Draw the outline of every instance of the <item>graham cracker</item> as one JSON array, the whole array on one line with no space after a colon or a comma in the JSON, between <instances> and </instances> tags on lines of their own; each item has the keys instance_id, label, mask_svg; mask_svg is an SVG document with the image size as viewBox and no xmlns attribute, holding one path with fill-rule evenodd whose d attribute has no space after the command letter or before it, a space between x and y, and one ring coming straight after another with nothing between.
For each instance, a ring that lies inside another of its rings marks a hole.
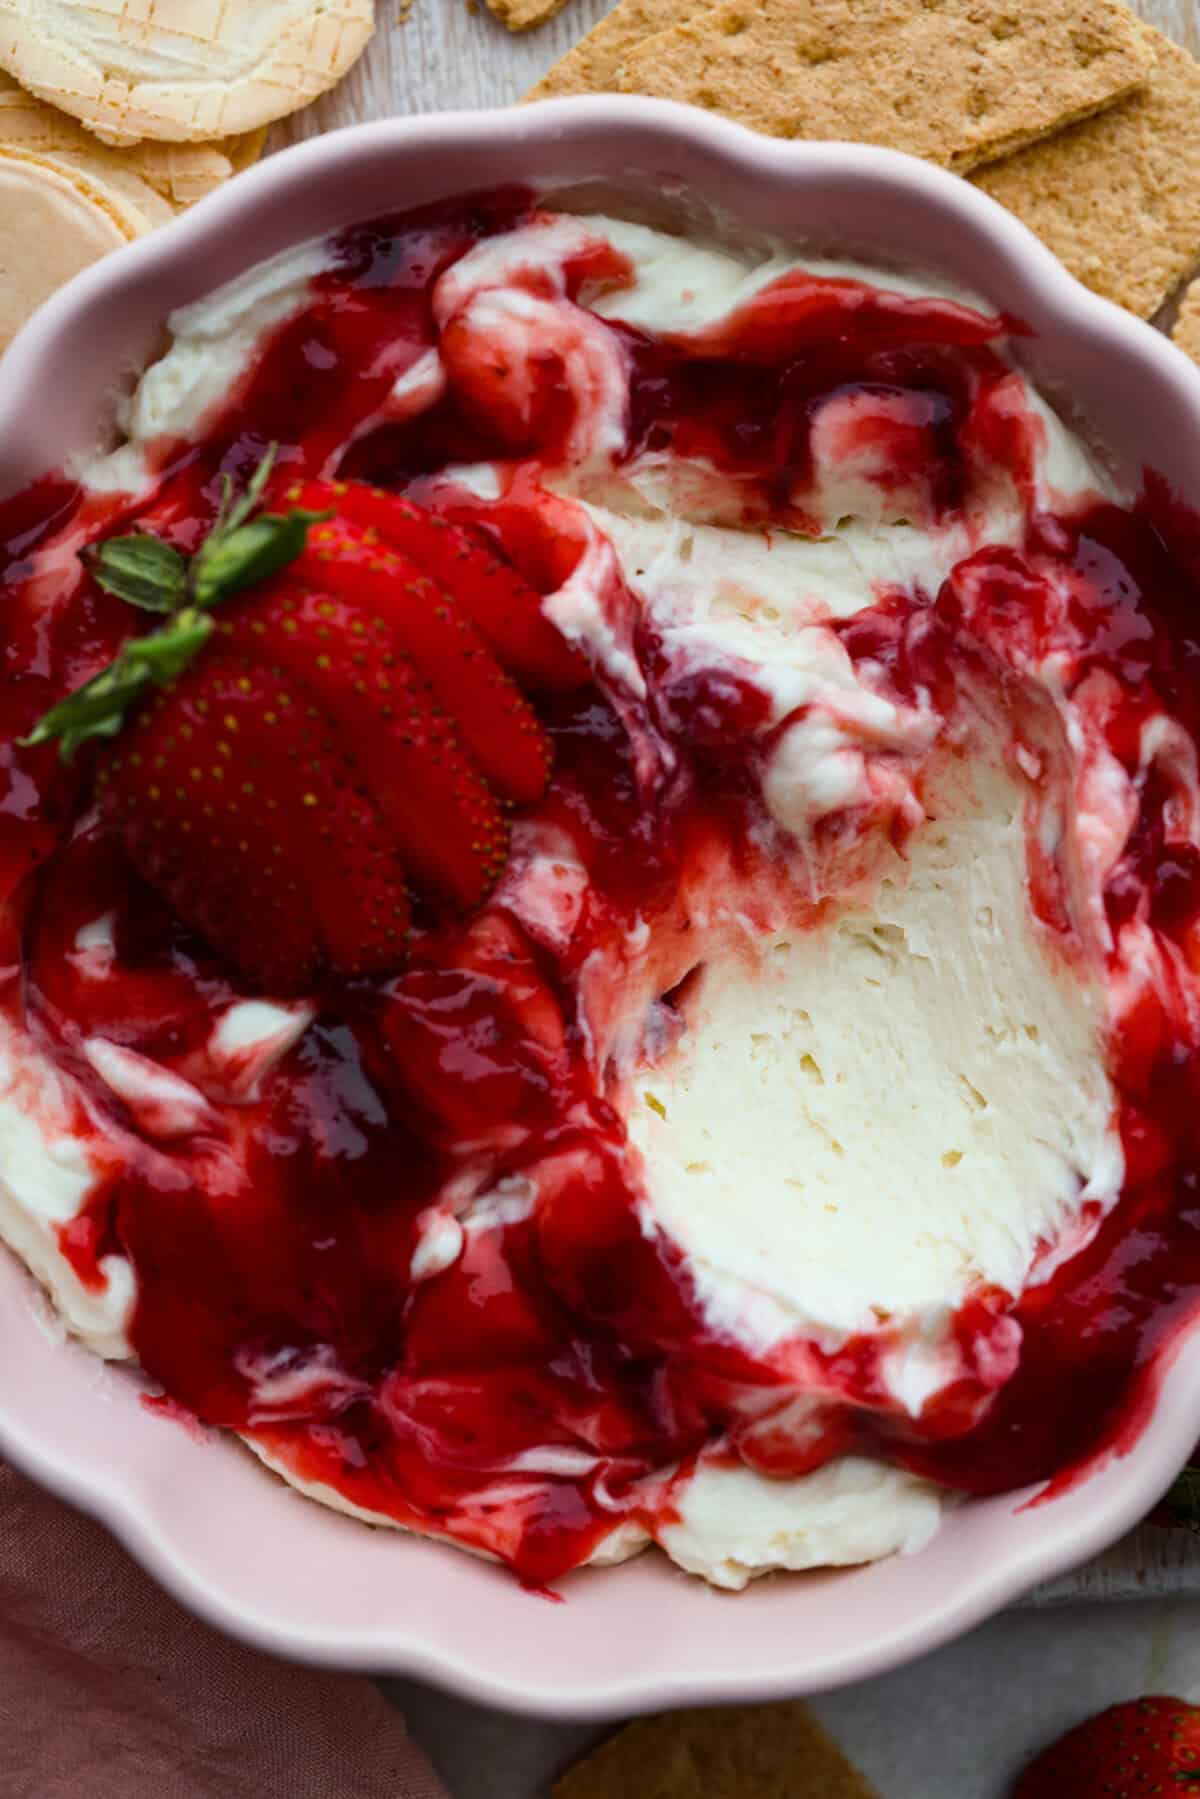
<instances>
[{"instance_id":1,"label":"graham cracker","mask_svg":"<svg viewBox=\"0 0 1200 1799\"><path fill-rule=\"evenodd\" d=\"M705 13L712 0L622 0L595 28L565 55L525 97L528 101L574 94L616 92L618 72L628 55L642 40Z\"/></svg>"},{"instance_id":2,"label":"graham cracker","mask_svg":"<svg viewBox=\"0 0 1200 1799\"><path fill-rule=\"evenodd\" d=\"M561 1778L554 1789L555 1799L735 1799L878 1799L876 1792L852 1766L832 1739L803 1704L794 1703L668 1713L628 1725Z\"/></svg>"},{"instance_id":3,"label":"graham cracker","mask_svg":"<svg viewBox=\"0 0 1200 1799\"><path fill-rule=\"evenodd\" d=\"M249 132L310 102L341 78L365 48L374 28L374 0L158 0L0 0L0 65L37 97L75 116L106 143L125 146L143 139L198 143Z\"/></svg>"},{"instance_id":4,"label":"graham cracker","mask_svg":"<svg viewBox=\"0 0 1200 1799\"><path fill-rule=\"evenodd\" d=\"M1174 342L1194 360L1200 363L1200 280L1189 286L1181 304L1176 324L1171 334Z\"/></svg>"},{"instance_id":5,"label":"graham cracker","mask_svg":"<svg viewBox=\"0 0 1200 1799\"><path fill-rule=\"evenodd\" d=\"M1095 291L1146 318L1152 315L1180 282L1200 261L1200 65L1186 50L1145 26L1142 35L1157 51L1156 69L1143 91L1097 117L977 173L973 181L1027 223L1079 279Z\"/></svg>"},{"instance_id":6,"label":"graham cracker","mask_svg":"<svg viewBox=\"0 0 1200 1799\"><path fill-rule=\"evenodd\" d=\"M510 32L520 33L546 23L562 10L568 0L486 0L487 8Z\"/></svg>"},{"instance_id":7,"label":"graham cracker","mask_svg":"<svg viewBox=\"0 0 1200 1799\"><path fill-rule=\"evenodd\" d=\"M1015 0L725 0L711 9L644 39L625 52L617 76L620 91L674 99L717 111L774 137L821 139L839 138L893 146L960 172L975 167L1110 105L1139 86L1152 68L1151 54L1138 22L1119 0L1040 0L1036 6L1019 6Z\"/></svg>"}]
</instances>

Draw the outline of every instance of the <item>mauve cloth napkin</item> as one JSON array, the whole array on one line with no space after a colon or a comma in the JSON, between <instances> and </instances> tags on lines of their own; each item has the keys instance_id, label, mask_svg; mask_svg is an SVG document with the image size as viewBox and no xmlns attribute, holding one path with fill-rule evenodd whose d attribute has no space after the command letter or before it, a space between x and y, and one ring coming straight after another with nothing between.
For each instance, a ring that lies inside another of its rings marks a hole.
<instances>
[{"instance_id":1,"label":"mauve cloth napkin","mask_svg":"<svg viewBox=\"0 0 1200 1799\"><path fill-rule=\"evenodd\" d=\"M445 1789L406 1734L401 1719L367 1679L292 1666L234 1642L191 1616L155 1585L104 1530L0 1463L0 1791L5 1799L276 1799L448 1799Z\"/></svg>"}]
</instances>

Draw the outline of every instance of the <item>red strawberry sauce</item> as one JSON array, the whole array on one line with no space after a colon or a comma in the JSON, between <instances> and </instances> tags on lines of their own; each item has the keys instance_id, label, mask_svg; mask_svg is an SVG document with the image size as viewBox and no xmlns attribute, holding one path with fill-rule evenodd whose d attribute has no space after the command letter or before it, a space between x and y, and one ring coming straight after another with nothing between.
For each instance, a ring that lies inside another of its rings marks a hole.
<instances>
[{"instance_id":1,"label":"red strawberry sauce","mask_svg":"<svg viewBox=\"0 0 1200 1799\"><path fill-rule=\"evenodd\" d=\"M248 989L131 874L117 840L93 821L86 756L72 770L14 743L41 711L112 657L133 615L81 576L74 551L130 510L51 478L0 507L5 616L0 687L0 892L5 895L2 1005L78 1082L109 1171L61 1245L84 1282L102 1283L101 1257L124 1253L137 1271L133 1348L169 1396L207 1422L248 1432L304 1479L327 1483L357 1505L494 1552L535 1583L579 1563L621 1517L650 1517L657 1503L640 1481L721 1441L772 1473L800 1473L849 1448L877 1454L976 1493L1069 1474L1136 1435L1170 1344L1200 1301L1200 1009L1186 987L1200 944L1200 853L1177 829L1178 797L1156 772L1141 782L1136 826L1104 895L1113 927L1138 919L1174 945L1176 984L1128 1010L1111 1048L1128 1170L1124 1196L1086 1247L1022 1297L981 1291L958 1316L962 1376L914 1419L898 1412L881 1380L888 1329L807 1361L826 1393L821 1431L798 1442L768 1420L793 1394L790 1357L757 1358L707 1329L678 1256L640 1231L621 1124L589 1055L579 1002L582 965L642 918L666 918L687 868L717 843L747 872L756 866L754 742L766 705L756 688L719 668L630 708L600 682L535 702L555 745L554 784L538 809L587 870L588 896L565 949L521 926L498 896L471 919L418 922L407 963L391 979L334 986L314 997L317 1020L252 1093L236 1087L205 1049L220 1014ZM1164 709L1200 737L1200 524L1151 479L1138 505L1050 518L1035 511L1028 448L1036 428L991 344L1007 328L944 302L901 300L849 282L791 278L706 335L675 342L608 325L629 369L629 455L648 447L706 459L742 481L747 522L803 523L814 414L831 394L874 394L885 479L922 491L931 520L952 515L982 457L1010 468L1030 503L1026 550L982 550L935 595L893 593L840 627L848 650L902 694L947 689L970 662L1016 696L1020 647L1070 642L1075 679L1106 677L1108 747L1132 771L1142 721ZM144 520L189 548L213 514L219 470L243 475L276 439L285 475L323 472L438 335L429 298L435 278L474 245L527 217L528 199L514 193L347 232L305 310L278 330L200 446L161 446L162 482ZM560 584L578 557L561 502L540 503L535 474L558 453L574 411L561 360L548 350L523 423L450 388L430 411L358 434L336 472L397 488L483 528L543 591ZM187 1077L209 1101L202 1123L179 1136L147 1128L96 1076L81 1045L98 1034ZM469 1233L451 1266L417 1280L410 1271L422 1213L488 1191L501 1195L492 1228ZM503 462L511 484L496 504L434 479L449 462ZM570 299L623 279L622 259L601 246L564 269ZM1005 1310L1021 1327L1019 1365L998 1391L983 1348ZM108 978L91 978L75 946L80 928L111 912L114 949ZM1050 929L1057 928L1053 871L1031 865L1031 899ZM643 627L633 644L653 676L657 644ZM1075 578L1065 613L1050 575L1067 567ZM521 1204L536 1167L537 1205Z\"/></svg>"}]
</instances>

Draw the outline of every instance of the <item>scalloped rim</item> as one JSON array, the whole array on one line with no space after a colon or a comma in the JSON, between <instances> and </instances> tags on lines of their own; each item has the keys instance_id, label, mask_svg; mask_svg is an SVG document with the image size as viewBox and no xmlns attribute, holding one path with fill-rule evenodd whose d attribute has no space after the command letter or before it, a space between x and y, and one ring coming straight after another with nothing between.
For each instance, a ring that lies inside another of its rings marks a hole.
<instances>
[{"instance_id":1,"label":"scalloped rim","mask_svg":"<svg viewBox=\"0 0 1200 1799\"><path fill-rule=\"evenodd\" d=\"M1088 1511L1057 1500L1028 1509L1029 1494L1011 1495L989 1529L991 1554L948 1591L930 1593L925 1608L876 1620L855 1646L831 1655L804 1646L804 1580L793 1576L796 1648L781 1657L770 1648L762 1666L692 1667L685 1647L670 1672L623 1673L618 1651L611 1679L575 1678L566 1659L555 1679L530 1687L501 1641L456 1648L438 1619L347 1628L298 1625L288 1618L285 1593L270 1611L248 1601L235 1582L202 1579L189 1563L186 1526L117 1466L84 1460L38 1431L0 1394L0 1450L34 1478L105 1523L143 1565L188 1608L266 1651L319 1664L423 1677L482 1703L545 1716L604 1717L652 1707L790 1697L878 1674L969 1629L1032 1585L1095 1555L1140 1519L1169 1485L1200 1431L1200 1319L1172 1340L1149 1421L1132 1449L1088 1477ZM303 189L313 173L341 163L353 195L352 167L361 155L386 150L441 156L504 139L530 153L530 180L545 181L556 147L603 133L610 138L611 168L597 167L598 176L623 171L622 138L630 130L661 141L665 159L691 156L733 178L784 188L834 170L864 191L918 199L941 213L948 230L991 245L1057 328L1135 371L1148 393L1172 391L1186 410L1200 495L1200 372L1158 332L1084 289L1021 223L968 183L898 152L858 145L781 143L691 109L652 100L593 97L549 101L516 110L445 114L355 126L293 148L257 166L171 224L85 271L46 303L0 361L0 442L17 432L53 384L64 345L85 335L94 305L158 284L181 260L203 264L208 249L242 233L252 242L255 213L283 193L296 197L297 241L303 239ZM754 1609L758 1588L714 1603ZM459 1560L445 1557L446 1591L458 1581ZM621 1569L575 1579L620 1581ZM513 1606L534 1605L513 1583ZM172 1438L163 1433L163 1464L170 1462ZM666 1582L657 1587L659 1606L669 1605ZM346 223L362 216L347 205Z\"/></svg>"}]
</instances>

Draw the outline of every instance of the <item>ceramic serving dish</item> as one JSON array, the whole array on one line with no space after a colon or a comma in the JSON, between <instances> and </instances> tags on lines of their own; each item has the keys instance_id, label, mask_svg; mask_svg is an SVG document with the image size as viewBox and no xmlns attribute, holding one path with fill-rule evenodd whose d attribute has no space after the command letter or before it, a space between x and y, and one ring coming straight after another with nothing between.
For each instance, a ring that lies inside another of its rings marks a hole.
<instances>
[{"instance_id":1,"label":"ceramic serving dish","mask_svg":"<svg viewBox=\"0 0 1200 1799\"><path fill-rule=\"evenodd\" d=\"M1061 1495L1032 1504L1029 1491L961 1506L923 1553L858 1570L772 1578L735 1597L718 1595L653 1556L567 1580L564 1604L527 1593L502 1570L442 1546L362 1526L296 1497L231 1440L205 1439L144 1408L136 1375L104 1365L60 1336L26 1274L6 1256L0 1268L0 1450L35 1477L104 1520L178 1598L229 1630L284 1655L382 1672L412 1672L490 1703L546 1714L601 1715L673 1704L793 1695L867 1676L932 1648L1043 1579L1099 1551L1150 1509L1200 1434L1200 1321L1165 1350L1155 1396L1136 1441ZM105 435L114 391L152 353L168 312L290 244L387 211L497 184L534 182L656 219L697 220L728 235L773 234L814 248L948 273L1030 327L1021 355L1037 381L1084 416L1119 468L1134 479L1149 464L1200 503L1200 372L1155 331L1086 292L1021 225L965 182L897 153L857 145L776 143L699 112L650 101L600 98L552 102L524 109L386 121L339 132L271 159L170 226L83 274L41 310L0 363L0 495L17 489Z\"/></svg>"}]
</instances>

